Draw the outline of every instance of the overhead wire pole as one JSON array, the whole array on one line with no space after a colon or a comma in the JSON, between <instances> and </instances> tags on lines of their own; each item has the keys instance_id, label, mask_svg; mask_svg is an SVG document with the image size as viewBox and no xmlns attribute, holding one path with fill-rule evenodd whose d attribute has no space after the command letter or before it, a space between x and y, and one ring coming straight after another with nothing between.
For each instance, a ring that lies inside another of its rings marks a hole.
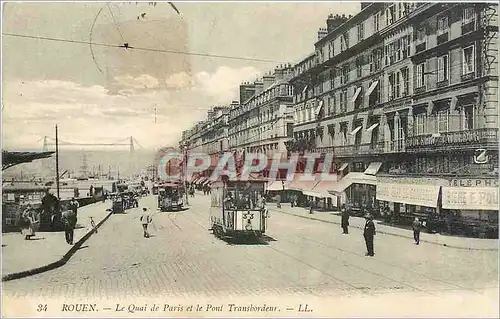
<instances>
[{"instance_id":1,"label":"overhead wire pole","mask_svg":"<svg viewBox=\"0 0 500 319\"><path fill-rule=\"evenodd\" d=\"M188 193L187 184L187 167L188 169L187 162L187 146L183 146L183 165L184 169L183 170L184 182L184 186L186 198L186 205L189 205Z\"/></svg>"},{"instance_id":2,"label":"overhead wire pole","mask_svg":"<svg viewBox=\"0 0 500 319\"><path fill-rule=\"evenodd\" d=\"M56 181L57 197L59 201L60 199L60 187L59 168L59 158L58 131L58 127L56 124L55 128L55 132L56 148Z\"/></svg>"}]
</instances>

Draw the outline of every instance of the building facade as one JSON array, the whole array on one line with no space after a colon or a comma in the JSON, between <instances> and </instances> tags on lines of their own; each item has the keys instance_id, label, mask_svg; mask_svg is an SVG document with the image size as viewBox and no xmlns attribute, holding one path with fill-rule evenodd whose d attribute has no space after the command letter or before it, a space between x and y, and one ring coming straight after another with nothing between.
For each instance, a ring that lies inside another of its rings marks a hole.
<instances>
[{"instance_id":1,"label":"building facade","mask_svg":"<svg viewBox=\"0 0 500 319\"><path fill-rule=\"evenodd\" d=\"M498 236L498 5L471 3L390 3L374 2L362 4L360 12L353 16L329 15L326 21L326 28L319 29L313 52L294 66L282 65L256 82L240 84L240 101L233 103L227 111L198 124L183 134L181 145L194 152L215 153L228 150L240 155L246 152L263 152L270 158L277 153L283 154L314 152L321 155L312 169L316 173L327 169L337 176L333 180L302 183L294 179L289 186L304 198L304 203L338 207L346 202L355 212L371 211L394 223L410 223L414 217L421 217L430 230L444 230L450 233L465 233L470 236ZM297 169L299 173L306 171L305 158L301 158ZM333 154L331 166L324 160Z\"/></svg>"},{"instance_id":2,"label":"building facade","mask_svg":"<svg viewBox=\"0 0 500 319\"><path fill-rule=\"evenodd\" d=\"M295 66L294 75L290 82L294 87L295 116L294 139L289 144L290 150L309 151L335 155L334 168L339 177L339 183L330 187L356 208L364 206L375 208L388 206L394 220L403 221L418 216L441 223L445 220L450 231L454 232L451 222L463 228L465 219L475 220L465 224L498 224L498 76L497 61L498 35L497 4L371 3L364 5L361 12L352 17L330 15L327 20L327 28L319 30L314 52ZM455 186L462 185L481 185L481 188Z\"/></svg>"},{"instance_id":3,"label":"building facade","mask_svg":"<svg viewBox=\"0 0 500 319\"><path fill-rule=\"evenodd\" d=\"M292 75L292 65L281 65L275 69L273 73L266 74L262 79L253 83L243 83L240 87L240 104L232 108L229 115L229 149L239 154L246 152L263 153L270 159L279 153L284 160L288 157L285 143L292 137L293 129L293 87L287 82Z\"/></svg>"},{"instance_id":4,"label":"building facade","mask_svg":"<svg viewBox=\"0 0 500 319\"><path fill-rule=\"evenodd\" d=\"M211 165L203 172L202 176L210 176L218 161L219 155L229 150L229 125L229 114L231 109L238 105L238 102L233 101L231 105L214 107L207 111L207 116L205 120L196 123L193 128L182 132L182 137L179 143L180 149L185 151L188 153L196 153L209 155L211 159Z\"/></svg>"}]
</instances>

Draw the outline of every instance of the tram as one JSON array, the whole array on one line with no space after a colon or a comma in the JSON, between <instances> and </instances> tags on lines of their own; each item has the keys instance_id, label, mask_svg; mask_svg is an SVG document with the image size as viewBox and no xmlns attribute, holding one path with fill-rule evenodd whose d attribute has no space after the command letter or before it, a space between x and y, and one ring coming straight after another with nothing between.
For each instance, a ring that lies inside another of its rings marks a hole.
<instances>
[{"instance_id":1,"label":"tram","mask_svg":"<svg viewBox=\"0 0 500 319\"><path fill-rule=\"evenodd\" d=\"M210 228L216 237L223 238L231 238L247 236L261 237L266 231L268 217L264 199L266 180L259 177L255 177L245 181L231 181L226 178L216 181L212 185L210 215Z\"/></svg>"},{"instance_id":2,"label":"tram","mask_svg":"<svg viewBox=\"0 0 500 319\"><path fill-rule=\"evenodd\" d=\"M182 194L183 196L182 188L182 184L176 183L166 183L159 186L158 191L158 209L163 212L166 211L171 211L175 209L178 211L182 211L183 203Z\"/></svg>"}]
</instances>

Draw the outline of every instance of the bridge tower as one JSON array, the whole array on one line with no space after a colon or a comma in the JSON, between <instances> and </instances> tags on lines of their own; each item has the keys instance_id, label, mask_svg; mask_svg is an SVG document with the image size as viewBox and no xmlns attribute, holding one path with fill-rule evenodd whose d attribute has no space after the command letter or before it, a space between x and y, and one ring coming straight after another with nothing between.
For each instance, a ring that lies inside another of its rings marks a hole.
<instances>
[{"instance_id":1,"label":"bridge tower","mask_svg":"<svg viewBox=\"0 0 500 319\"><path fill-rule=\"evenodd\" d=\"M43 146L42 151L44 152L48 151L48 137L46 136L44 136L43 141Z\"/></svg>"},{"instance_id":2,"label":"bridge tower","mask_svg":"<svg viewBox=\"0 0 500 319\"><path fill-rule=\"evenodd\" d=\"M129 139L130 141L130 153L131 157L134 152L135 151L134 146L134 140L132 136L131 135Z\"/></svg>"},{"instance_id":3,"label":"bridge tower","mask_svg":"<svg viewBox=\"0 0 500 319\"><path fill-rule=\"evenodd\" d=\"M134 140L133 136L130 136L129 139L129 174L133 175L134 173L135 175L135 166L134 164L135 160L134 155L135 151L134 144Z\"/></svg>"},{"instance_id":4,"label":"bridge tower","mask_svg":"<svg viewBox=\"0 0 500 319\"><path fill-rule=\"evenodd\" d=\"M40 172L44 177L46 176L50 176L51 174L55 169L55 163L53 158L49 157L40 161L41 167L41 172ZM43 142L42 151L45 152L50 151L49 146L49 139L48 135L43 137Z\"/></svg>"}]
</instances>

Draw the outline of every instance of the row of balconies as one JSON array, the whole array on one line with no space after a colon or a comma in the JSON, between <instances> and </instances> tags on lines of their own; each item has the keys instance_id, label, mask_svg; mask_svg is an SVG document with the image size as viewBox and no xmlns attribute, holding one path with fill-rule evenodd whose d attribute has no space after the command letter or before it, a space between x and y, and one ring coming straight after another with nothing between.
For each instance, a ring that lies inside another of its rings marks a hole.
<instances>
[{"instance_id":1,"label":"row of balconies","mask_svg":"<svg viewBox=\"0 0 500 319\"><path fill-rule=\"evenodd\" d=\"M334 146L318 147L314 138L292 139L285 143L289 152L306 151L324 153L331 153L341 157L347 157L359 155L371 155L397 153L414 153L432 151L445 151L451 149L457 149L491 147L498 148L498 128L485 128L472 130L409 136L404 139L389 141L377 142L339 146ZM230 140L229 145L233 146Z\"/></svg>"},{"instance_id":2,"label":"row of balconies","mask_svg":"<svg viewBox=\"0 0 500 319\"><path fill-rule=\"evenodd\" d=\"M314 139L303 139L293 140L287 143L287 147L290 152L304 151L324 153L330 153L336 156L345 157L360 155L374 155L396 153L412 153L432 151L445 151L450 149L483 148L489 147L498 148L498 128L486 128L471 130L441 133L439 134L427 134L407 137L404 139L360 144L355 144L340 146L334 146L318 147Z\"/></svg>"}]
</instances>

